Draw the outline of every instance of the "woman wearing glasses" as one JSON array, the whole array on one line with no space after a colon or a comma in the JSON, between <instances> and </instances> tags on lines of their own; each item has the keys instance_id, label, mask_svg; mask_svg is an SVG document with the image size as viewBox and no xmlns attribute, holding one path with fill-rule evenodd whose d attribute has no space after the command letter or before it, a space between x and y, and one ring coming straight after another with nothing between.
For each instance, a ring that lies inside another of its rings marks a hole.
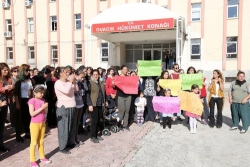
<instances>
[{"instance_id":1,"label":"woman wearing glasses","mask_svg":"<svg viewBox=\"0 0 250 167\"><path fill-rule=\"evenodd\" d=\"M21 137L22 129L22 125L23 125L25 133L25 138L30 139L30 128L29 128L31 117L29 113L28 102L29 99L32 94L33 87L32 82L30 78L30 66L26 64L23 64L19 67L18 80L15 84L14 93L16 105L16 116L15 114L16 120L16 141L19 142L24 142L23 138Z\"/></svg>"}]
</instances>

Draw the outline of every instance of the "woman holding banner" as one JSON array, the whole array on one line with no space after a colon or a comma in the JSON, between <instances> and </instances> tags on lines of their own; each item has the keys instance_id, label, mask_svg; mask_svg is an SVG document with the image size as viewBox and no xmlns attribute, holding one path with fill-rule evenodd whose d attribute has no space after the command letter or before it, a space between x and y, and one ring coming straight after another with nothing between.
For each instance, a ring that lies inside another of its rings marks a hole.
<instances>
[{"instance_id":1,"label":"woman holding banner","mask_svg":"<svg viewBox=\"0 0 250 167\"><path fill-rule=\"evenodd\" d=\"M221 128L222 126L223 119L222 116L222 112L224 96L223 90L224 92L224 79L222 74L220 70L214 70L213 73L213 77L210 82L208 87L209 93L210 91L209 99L210 113L209 120L210 120L209 124L211 128L213 128L215 124L214 109L216 103L217 109L217 128Z\"/></svg>"},{"instance_id":2,"label":"woman holding banner","mask_svg":"<svg viewBox=\"0 0 250 167\"><path fill-rule=\"evenodd\" d=\"M159 79L157 82L157 96L163 96L164 94L164 90L159 84ZM161 79L169 79L169 72L167 70L163 70L160 77L158 78ZM160 124L162 124L163 120L162 113L160 112L158 112L160 121Z\"/></svg>"},{"instance_id":3,"label":"woman holding banner","mask_svg":"<svg viewBox=\"0 0 250 167\"><path fill-rule=\"evenodd\" d=\"M119 124L120 124L119 130L123 130L123 126L124 127L125 130L130 131L128 124L129 114L130 107L131 103L131 95L129 94L125 94L123 91L116 87L117 89L117 95L118 103L117 101L119 112L119 117L120 121L124 120L123 121L123 125L122 127L121 122ZM127 66L123 65L121 67L121 74L120 76L126 77L128 72L128 70Z\"/></svg>"}]
</instances>

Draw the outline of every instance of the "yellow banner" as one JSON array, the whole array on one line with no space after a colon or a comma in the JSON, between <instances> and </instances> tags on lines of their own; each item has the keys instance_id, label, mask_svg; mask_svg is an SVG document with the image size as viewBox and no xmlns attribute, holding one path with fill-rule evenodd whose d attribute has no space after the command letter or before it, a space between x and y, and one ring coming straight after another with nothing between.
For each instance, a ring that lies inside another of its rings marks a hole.
<instances>
[{"instance_id":1,"label":"yellow banner","mask_svg":"<svg viewBox=\"0 0 250 167\"><path fill-rule=\"evenodd\" d=\"M179 95L180 100L180 104L181 110L184 110L197 115L201 116L203 111L203 105L201 100L198 95L191 92L181 91L180 90L178 97Z\"/></svg>"},{"instance_id":2,"label":"yellow banner","mask_svg":"<svg viewBox=\"0 0 250 167\"><path fill-rule=\"evenodd\" d=\"M160 79L159 82L160 87L162 87L164 89L168 88L172 90L171 91L172 96L178 96L178 94L181 89L181 79Z\"/></svg>"}]
</instances>

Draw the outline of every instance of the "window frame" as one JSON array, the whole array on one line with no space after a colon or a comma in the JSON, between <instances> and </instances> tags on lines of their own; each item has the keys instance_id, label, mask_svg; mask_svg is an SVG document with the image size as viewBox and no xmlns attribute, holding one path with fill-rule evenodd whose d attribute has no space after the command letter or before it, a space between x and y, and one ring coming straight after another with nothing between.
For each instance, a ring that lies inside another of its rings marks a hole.
<instances>
[{"instance_id":1,"label":"window frame","mask_svg":"<svg viewBox=\"0 0 250 167\"><path fill-rule=\"evenodd\" d=\"M81 63L82 61L82 57L83 59L82 54L82 44L75 44L75 62L77 63ZM81 55L81 57L78 57L78 53L77 55L78 52L76 51L80 51ZM79 47L76 46L81 46ZM79 60L81 61L78 61Z\"/></svg>"},{"instance_id":2,"label":"window frame","mask_svg":"<svg viewBox=\"0 0 250 167\"><path fill-rule=\"evenodd\" d=\"M29 33L33 33L34 31L34 20L35 19L31 18L28 18L28 31ZM33 30L32 32L31 30L31 26L33 26L32 30ZM32 19L32 25L31 22L30 24L31 20Z\"/></svg>"},{"instance_id":3,"label":"window frame","mask_svg":"<svg viewBox=\"0 0 250 167\"><path fill-rule=\"evenodd\" d=\"M55 59L56 60L55 63L59 62L58 61L58 48L57 45L51 45L51 59L53 63ZM53 54L56 50L56 53L57 57L55 58L54 59L54 54ZM57 48L52 48L55 47Z\"/></svg>"},{"instance_id":4,"label":"window frame","mask_svg":"<svg viewBox=\"0 0 250 167\"><path fill-rule=\"evenodd\" d=\"M201 21L202 10L201 9L202 4L201 3L192 3L191 6L191 21L193 22L197 22ZM193 20L193 13L195 12L199 12L200 16L199 20ZM193 8L193 6L194 4L198 4L201 6L198 8Z\"/></svg>"},{"instance_id":5,"label":"window frame","mask_svg":"<svg viewBox=\"0 0 250 167\"><path fill-rule=\"evenodd\" d=\"M50 16L50 21L51 31L58 31L57 30L57 16ZM53 21L53 17L55 17L56 19L56 21ZM54 28L53 26L54 23ZM54 29L55 30L53 30L53 29Z\"/></svg>"},{"instance_id":6,"label":"window frame","mask_svg":"<svg viewBox=\"0 0 250 167\"><path fill-rule=\"evenodd\" d=\"M13 60L13 47L7 47L6 51L7 49L7 55L6 59L9 60ZM10 54L12 54L12 59L10 58ZM10 50L11 48L11 52Z\"/></svg>"},{"instance_id":7,"label":"window frame","mask_svg":"<svg viewBox=\"0 0 250 167\"><path fill-rule=\"evenodd\" d=\"M190 59L193 60L200 60L201 58L201 38L195 38L191 39L190 50ZM194 45L199 45L199 54L193 54L192 51L192 46ZM191 58L194 56L199 56L199 58L198 59L194 58ZM200 42L197 42L193 41L192 43L192 40L196 40L200 40Z\"/></svg>"},{"instance_id":8,"label":"window frame","mask_svg":"<svg viewBox=\"0 0 250 167\"><path fill-rule=\"evenodd\" d=\"M11 32L12 32L12 20L10 19L6 19L6 31ZM10 23L7 22L10 21ZM10 26L10 30L9 28Z\"/></svg>"},{"instance_id":9,"label":"window frame","mask_svg":"<svg viewBox=\"0 0 250 167\"><path fill-rule=\"evenodd\" d=\"M81 17L81 13L77 13L79 14L75 14L75 30L81 30L81 25L82 21ZM77 28L77 24L78 26L77 22L79 22L80 20L80 28ZM78 18L77 20L77 15L80 15L80 19Z\"/></svg>"},{"instance_id":10,"label":"window frame","mask_svg":"<svg viewBox=\"0 0 250 167\"><path fill-rule=\"evenodd\" d=\"M234 36L232 37L227 37L226 50L226 58L233 59L233 58L237 58L238 56L238 37ZM234 52L230 52L229 54L228 49L228 44L236 44L236 51ZM228 38L237 38L237 40L235 41L228 41ZM231 57L231 55L236 55L236 57Z\"/></svg>"},{"instance_id":11,"label":"window frame","mask_svg":"<svg viewBox=\"0 0 250 167\"><path fill-rule=\"evenodd\" d=\"M109 42L102 42L101 45L101 50L100 48L101 52L101 61L105 62L106 61L108 61L109 55ZM103 56L103 49L107 49L108 50L107 55L108 56ZM107 46L103 46L103 44L107 44ZM106 60L106 59L107 59L108 60Z\"/></svg>"},{"instance_id":12,"label":"window frame","mask_svg":"<svg viewBox=\"0 0 250 167\"><path fill-rule=\"evenodd\" d=\"M28 59L35 59L35 50L34 46L28 46ZM32 58L31 53L33 53L34 58ZM32 47L33 49L34 50L31 49Z\"/></svg>"},{"instance_id":13,"label":"window frame","mask_svg":"<svg viewBox=\"0 0 250 167\"><path fill-rule=\"evenodd\" d=\"M229 5L228 3L227 7L227 19L233 19L238 18L239 12L239 0L238 3L233 5ZM233 8L231 7L236 7L237 9L237 16L235 17L229 17L229 8Z\"/></svg>"}]
</instances>

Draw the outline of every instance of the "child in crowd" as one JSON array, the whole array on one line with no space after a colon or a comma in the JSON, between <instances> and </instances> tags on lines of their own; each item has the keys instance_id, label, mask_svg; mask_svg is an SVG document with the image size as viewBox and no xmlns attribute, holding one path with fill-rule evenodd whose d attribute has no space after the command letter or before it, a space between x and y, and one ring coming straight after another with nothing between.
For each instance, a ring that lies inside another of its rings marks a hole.
<instances>
[{"instance_id":1,"label":"child in crowd","mask_svg":"<svg viewBox=\"0 0 250 167\"><path fill-rule=\"evenodd\" d=\"M200 116L189 112L187 110L186 112L186 116L189 117L190 131L191 134L195 134L196 133L197 121L196 119L201 117ZM192 93L198 94L196 95L199 96L199 86L195 84L194 83L191 87L191 89Z\"/></svg>"},{"instance_id":2,"label":"child in crowd","mask_svg":"<svg viewBox=\"0 0 250 167\"><path fill-rule=\"evenodd\" d=\"M179 69L178 73L179 71L179 74L184 74L184 70L183 69Z\"/></svg>"},{"instance_id":3,"label":"child in crowd","mask_svg":"<svg viewBox=\"0 0 250 167\"><path fill-rule=\"evenodd\" d=\"M143 117L146 104L147 106L147 101L145 97L144 96L143 92L142 90L139 94L141 95L135 99L135 104L137 112L137 125L140 126L143 124L144 119Z\"/></svg>"},{"instance_id":4,"label":"child in crowd","mask_svg":"<svg viewBox=\"0 0 250 167\"><path fill-rule=\"evenodd\" d=\"M173 129L171 128L172 122L173 114L168 114L164 113L162 114L163 118L163 132L165 132L166 125L168 122L168 127L173 133ZM171 94L171 90L167 88L167 90L166 88L163 92L165 97L172 97Z\"/></svg>"},{"instance_id":5,"label":"child in crowd","mask_svg":"<svg viewBox=\"0 0 250 167\"><path fill-rule=\"evenodd\" d=\"M51 161L45 158L44 149L44 139L45 131L46 123L45 125L47 111L48 107L48 103L43 99L43 94L44 96L45 89L44 85L36 85L33 91L34 97L28 101L29 108L29 112L31 116L30 129L31 138L30 149L30 163L31 167L36 167L40 166L36 163L35 151L36 147L37 144L38 146L39 154L41 162L46 163L46 164L51 163Z\"/></svg>"}]
</instances>

